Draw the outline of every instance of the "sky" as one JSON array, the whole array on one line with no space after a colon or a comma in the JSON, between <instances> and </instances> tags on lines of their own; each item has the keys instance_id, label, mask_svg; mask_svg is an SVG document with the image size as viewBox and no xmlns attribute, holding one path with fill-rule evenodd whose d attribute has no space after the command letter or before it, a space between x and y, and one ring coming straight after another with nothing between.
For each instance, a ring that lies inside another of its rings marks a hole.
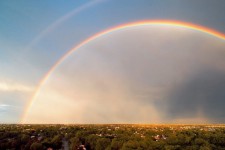
<instances>
[{"instance_id":1,"label":"sky","mask_svg":"<svg viewBox=\"0 0 225 150\"><path fill-rule=\"evenodd\" d=\"M149 0L90 0L70 0L65 2L60 0L48 1L37 1L23 0L19 2L15 0L1 0L0 6L0 123L20 123L22 119L30 123L177 123L225 123L225 113L223 109L225 96L224 89L225 75L224 60L225 54L225 44L223 40L201 32L181 27L153 25L133 27L104 35L91 41L80 48L56 67L34 98L38 86L40 82L59 59L71 49L86 39L104 30L124 24L146 20L175 20L199 25L216 30L221 33L225 34L225 2L221 0L214 1L208 0L173 0L169 1Z\"/></svg>"}]
</instances>

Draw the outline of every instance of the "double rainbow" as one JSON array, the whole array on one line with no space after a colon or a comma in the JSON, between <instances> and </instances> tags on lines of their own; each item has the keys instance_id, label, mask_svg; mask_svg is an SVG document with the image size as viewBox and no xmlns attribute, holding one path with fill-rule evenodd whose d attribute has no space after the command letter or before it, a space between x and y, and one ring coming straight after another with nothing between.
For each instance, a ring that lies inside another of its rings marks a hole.
<instances>
[{"instance_id":1,"label":"double rainbow","mask_svg":"<svg viewBox=\"0 0 225 150\"><path fill-rule=\"evenodd\" d=\"M142 21L129 23L121 25L105 30L94 35L88 38L70 50L59 59L46 74L40 81L35 90L33 95L32 95L31 99L26 108L22 117L22 119L21 123L24 123L26 116L26 115L33 103L35 99L38 95L43 84L45 83L52 73L57 67L60 64L70 55L75 51L89 42L106 34L108 34L118 30L121 30L126 28L138 26L153 25L162 25L182 27L198 31L203 32L205 33L221 39L225 40L225 36L224 34L212 29L202 26L190 23L178 21L160 20L145 20L147 21Z\"/></svg>"}]
</instances>

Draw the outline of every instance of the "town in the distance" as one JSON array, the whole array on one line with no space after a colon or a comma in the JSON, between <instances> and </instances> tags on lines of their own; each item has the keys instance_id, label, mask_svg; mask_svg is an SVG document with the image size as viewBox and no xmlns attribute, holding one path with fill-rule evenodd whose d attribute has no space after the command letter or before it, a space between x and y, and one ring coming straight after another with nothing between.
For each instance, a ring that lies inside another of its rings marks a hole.
<instances>
[{"instance_id":1,"label":"town in the distance","mask_svg":"<svg viewBox=\"0 0 225 150\"><path fill-rule=\"evenodd\" d=\"M49 125L11 124L2 124L0 127L0 150L5 150L75 150L132 150L136 149L141 150L203 150L225 150L225 125L215 124L217 125L157 125L135 124L111 124L85 125L79 124L73 125L61 124L55 125L47 124Z\"/></svg>"}]
</instances>

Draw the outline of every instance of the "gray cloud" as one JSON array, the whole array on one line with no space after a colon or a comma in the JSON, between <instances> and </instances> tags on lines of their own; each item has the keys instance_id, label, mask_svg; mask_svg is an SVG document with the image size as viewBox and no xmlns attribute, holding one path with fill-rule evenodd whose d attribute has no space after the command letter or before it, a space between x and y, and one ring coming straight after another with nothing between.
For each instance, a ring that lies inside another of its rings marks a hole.
<instances>
[{"instance_id":1,"label":"gray cloud","mask_svg":"<svg viewBox=\"0 0 225 150\"><path fill-rule=\"evenodd\" d=\"M225 85L225 72L222 72L214 69L210 69L208 70L202 71L186 80L183 84L177 87L170 93L169 102L167 105L169 107L168 112L169 116L172 118L186 118L195 117L196 113L197 115L199 111L207 118L208 118L214 122L224 122L225 120L225 113L224 109L225 103L225 91L224 93Z\"/></svg>"}]
</instances>

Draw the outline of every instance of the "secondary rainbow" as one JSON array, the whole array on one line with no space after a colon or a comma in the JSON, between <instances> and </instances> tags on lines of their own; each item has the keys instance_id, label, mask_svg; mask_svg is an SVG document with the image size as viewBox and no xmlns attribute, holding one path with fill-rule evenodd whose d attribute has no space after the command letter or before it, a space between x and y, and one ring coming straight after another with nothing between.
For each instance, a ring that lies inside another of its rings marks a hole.
<instances>
[{"instance_id":1,"label":"secondary rainbow","mask_svg":"<svg viewBox=\"0 0 225 150\"><path fill-rule=\"evenodd\" d=\"M218 38L225 40L225 36L224 34L212 29L202 26L186 22L177 21L165 20L143 20L145 21L141 21L124 24L114 27L108 29L98 33L88 38L82 42L77 45L62 56L52 67L40 81L35 90L33 95L32 95L31 99L26 108L22 117L21 123L24 123L24 120L29 109L32 105L36 97L37 97L42 86L47 80L55 69L56 69L58 65L62 63L65 59L75 51L84 45L93 40L106 34L112 33L114 31L120 30L131 27L149 25L166 25L182 27L191 29L209 34Z\"/></svg>"}]
</instances>

